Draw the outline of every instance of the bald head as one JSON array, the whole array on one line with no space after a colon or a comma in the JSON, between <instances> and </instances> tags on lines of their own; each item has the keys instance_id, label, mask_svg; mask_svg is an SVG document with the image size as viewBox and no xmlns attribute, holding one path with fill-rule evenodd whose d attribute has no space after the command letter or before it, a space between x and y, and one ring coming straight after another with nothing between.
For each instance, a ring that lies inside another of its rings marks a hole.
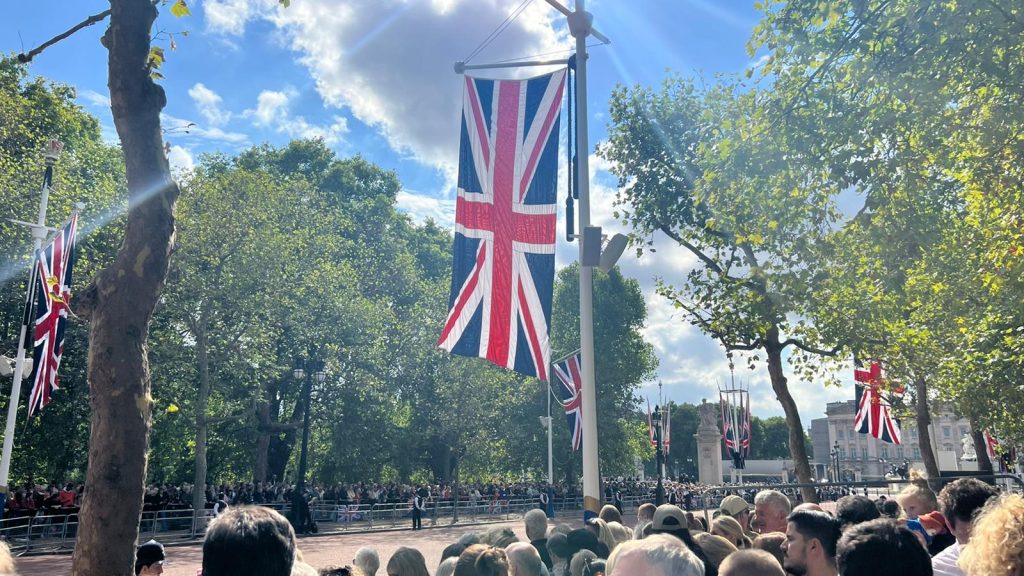
<instances>
[{"instance_id":1,"label":"bald head","mask_svg":"<svg viewBox=\"0 0 1024 576\"><path fill-rule=\"evenodd\" d=\"M785 576L782 566L774 556L762 550L740 550L727 556L720 566L718 572L719 576L745 576L751 574L756 574L760 576Z\"/></svg>"},{"instance_id":2,"label":"bald head","mask_svg":"<svg viewBox=\"0 0 1024 576\"><path fill-rule=\"evenodd\" d=\"M819 504L815 503L806 502L800 504L793 508L793 512L802 511L811 511L824 512L824 510Z\"/></svg>"},{"instance_id":3,"label":"bald head","mask_svg":"<svg viewBox=\"0 0 1024 576\"><path fill-rule=\"evenodd\" d=\"M509 563L509 576L541 576L543 573L543 565L542 560L538 552L531 544L522 542L516 542L508 546L505 550Z\"/></svg>"}]
</instances>

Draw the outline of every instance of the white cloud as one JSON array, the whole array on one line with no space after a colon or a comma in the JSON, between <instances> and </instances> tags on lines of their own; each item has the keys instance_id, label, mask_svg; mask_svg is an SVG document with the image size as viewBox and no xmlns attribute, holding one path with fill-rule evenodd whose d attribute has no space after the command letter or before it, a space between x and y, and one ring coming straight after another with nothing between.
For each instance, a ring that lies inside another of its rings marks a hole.
<instances>
[{"instance_id":1,"label":"white cloud","mask_svg":"<svg viewBox=\"0 0 1024 576\"><path fill-rule=\"evenodd\" d=\"M257 108L246 110L242 116L254 118L257 125L268 126L282 119L287 115L289 99L294 96L294 91L283 92L283 91L264 90L257 96Z\"/></svg>"},{"instance_id":2,"label":"white cloud","mask_svg":"<svg viewBox=\"0 0 1024 576\"><path fill-rule=\"evenodd\" d=\"M188 92L199 112L210 125L215 126L221 126L228 122L231 117L231 112L221 109L222 98L218 94L201 83L196 83Z\"/></svg>"},{"instance_id":3,"label":"white cloud","mask_svg":"<svg viewBox=\"0 0 1024 576\"><path fill-rule=\"evenodd\" d=\"M288 88L282 91L264 90L257 96L257 104L255 108L246 110L242 113L243 117L252 119L255 125L270 128L294 138L321 138L327 144L331 145L339 143L348 132L347 118L335 115L331 124L323 126L310 123L303 116L292 116L290 110L291 101L299 94L293 88Z\"/></svg>"},{"instance_id":4,"label":"white cloud","mask_svg":"<svg viewBox=\"0 0 1024 576\"><path fill-rule=\"evenodd\" d=\"M398 209L408 214L416 222L421 223L431 218L439 225L451 229L454 225L454 203L450 200L433 197L410 190L402 190L397 194L396 205Z\"/></svg>"},{"instance_id":5,"label":"white cloud","mask_svg":"<svg viewBox=\"0 0 1024 576\"><path fill-rule=\"evenodd\" d=\"M79 92L78 96L80 100L84 100L87 104L91 106L109 108L111 105L110 99L108 95L102 94L92 90L86 89Z\"/></svg>"},{"instance_id":6,"label":"white cloud","mask_svg":"<svg viewBox=\"0 0 1024 576\"><path fill-rule=\"evenodd\" d=\"M205 128L192 121L175 117L165 114L161 114L162 125L169 138L196 138L235 144L242 144L248 142L248 136L241 133L225 131L219 128Z\"/></svg>"},{"instance_id":7,"label":"white cloud","mask_svg":"<svg viewBox=\"0 0 1024 576\"><path fill-rule=\"evenodd\" d=\"M190 151L178 145L174 145L170 147L167 157L172 169L176 171L187 170L191 170L194 166L194 160Z\"/></svg>"},{"instance_id":8,"label":"white cloud","mask_svg":"<svg viewBox=\"0 0 1024 576\"><path fill-rule=\"evenodd\" d=\"M241 35L244 31L246 24L263 12L275 9L276 0L205 0L202 5L207 29L214 32L236 36Z\"/></svg>"}]
</instances>

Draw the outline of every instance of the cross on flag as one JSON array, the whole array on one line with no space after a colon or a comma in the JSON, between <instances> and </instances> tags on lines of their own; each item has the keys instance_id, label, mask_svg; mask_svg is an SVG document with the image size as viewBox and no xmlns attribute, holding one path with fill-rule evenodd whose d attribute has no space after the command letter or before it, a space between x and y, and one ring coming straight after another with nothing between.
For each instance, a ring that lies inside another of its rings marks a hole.
<instances>
[{"instance_id":1,"label":"cross on flag","mask_svg":"<svg viewBox=\"0 0 1024 576\"><path fill-rule=\"evenodd\" d=\"M557 387L566 416L572 438L572 450L580 450L582 438L582 424L581 401L582 377L580 353L578 352L554 364L553 369L554 374L561 385Z\"/></svg>"},{"instance_id":2,"label":"cross on flag","mask_svg":"<svg viewBox=\"0 0 1024 576\"><path fill-rule=\"evenodd\" d=\"M882 393L881 385L883 381L881 363L872 360L868 370L855 369L856 414L854 424L854 428L860 433L868 434L875 438L897 445L901 444L901 430L899 422L892 416L890 401Z\"/></svg>"}]
</instances>

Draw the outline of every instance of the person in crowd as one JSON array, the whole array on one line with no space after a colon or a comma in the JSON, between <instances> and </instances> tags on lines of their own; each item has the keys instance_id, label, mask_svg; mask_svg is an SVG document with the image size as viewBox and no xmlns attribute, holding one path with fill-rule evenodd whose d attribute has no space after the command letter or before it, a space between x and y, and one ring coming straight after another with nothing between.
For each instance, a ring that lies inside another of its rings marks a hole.
<instances>
[{"instance_id":1,"label":"person in crowd","mask_svg":"<svg viewBox=\"0 0 1024 576\"><path fill-rule=\"evenodd\" d=\"M785 540L785 532L770 532L760 535L752 541L752 549L762 550L767 552L776 558L780 567L784 566L784 553L782 549L782 544Z\"/></svg>"},{"instance_id":2,"label":"person in crowd","mask_svg":"<svg viewBox=\"0 0 1024 576\"><path fill-rule=\"evenodd\" d=\"M441 561L443 561L449 558L458 558L467 546L460 542L456 542L447 546L442 550Z\"/></svg>"},{"instance_id":3,"label":"person in crowd","mask_svg":"<svg viewBox=\"0 0 1024 576\"><path fill-rule=\"evenodd\" d=\"M553 531L551 535L547 538L547 547L552 564L549 571L552 576L565 576L568 568L568 563L571 558L572 552L570 548L565 534Z\"/></svg>"},{"instance_id":4,"label":"person in crowd","mask_svg":"<svg viewBox=\"0 0 1024 576\"><path fill-rule=\"evenodd\" d=\"M927 552L910 530L889 519L877 519L851 526L842 534L837 546L837 560L839 572L842 576L932 576L931 560Z\"/></svg>"},{"instance_id":5,"label":"person in crowd","mask_svg":"<svg viewBox=\"0 0 1024 576\"><path fill-rule=\"evenodd\" d=\"M631 530L618 522L609 522L606 526L614 541L617 545L632 539L633 534Z\"/></svg>"},{"instance_id":6,"label":"person in crowd","mask_svg":"<svg viewBox=\"0 0 1024 576\"><path fill-rule=\"evenodd\" d=\"M959 564L967 576L1018 576L1024 573L1024 497L1017 494L1006 494L999 497L989 499L973 522L969 545L965 546L960 554Z\"/></svg>"},{"instance_id":7,"label":"person in crowd","mask_svg":"<svg viewBox=\"0 0 1024 576\"><path fill-rule=\"evenodd\" d=\"M508 563L508 572L509 576L545 576L547 573L545 566L536 548L529 543L521 542L510 544L505 550Z\"/></svg>"},{"instance_id":8,"label":"person in crowd","mask_svg":"<svg viewBox=\"0 0 1024 576\"><path fill-rule=\"evenodd\" d=\"M365 576L375 576L380 566L380 559L378 553L375 548L366 546L359 548L356 552L352 563L361 570Z\"/></svg>"},{"instance_id":9,"label":"person in crowd","mask_svg":"<svg viewBox=\"0 0 1024 576\"><path fill-rule=\"evenodd\" d=\"M679 540L668 535L653 535L642 540L632 540L621 545L616 549L608 560L606 575L611 576L705 576L705 568L701 560L694 555L692 551Z\"/></svg>"},{"instance_id":10,"label":"person in crowd","mask_svg":"<svg viewBox=\"0 0 1024 576\"><path fill-rule=\"evenodd\" d=\"M619 509L612 505L604 505L599 512L598 517L606 523L615 522L621 522L621 513Z\"/></svg>"},{"instance_id":11,"label":"person in crowd","mask_svg":"<svg viewBox=\"0 0 1024 576\"><path fill-rule=\"evenodd\" d=\"M739 549L750 549L752 544L751 540L746 534L739 522L734 518L730 516L722 514L715 518L712 522L711 534L724 537L731 543Z\"/></svg>"},{"instance_id":12,"label":"person in crowd","mask_svg":"<svg viewBox=\"0 0 1024 576\"><path fill-rule=\"evenodd\" d=\"M956 542L932 558L933 573L937 576L964 576L964 572L958 567L957 562L963 547L970 541L974 515L991 499L998 496L998 491L989 484L973 478L960 478L946 485L938 496L940 511L948 523L949 529L955 538Z\"/></svg>"},{"instance_id":13,"label":"person in crowd","mask_svg":"<svg viewBox=\"0 0 1024 576\"><path fill-rule=\"evenodd\" d=\"M253 506L233 506L212 521L207 529L203 545L202 576L234 576L243 574L249 576L290 576L296 553L296 537L292 526L284 516L272 509Z\"/></svg>"},{"instance_id":14,"label":"person in crowd","mask_svg":"<svg viewBox=\"0 0 1024 576\"><path fill-rule=\"evenodd\" d=\"M476 563L480 556L491 547L483 544L473 544L468 546L459 557L452 576L479 576L476 567Z\"/></svg>"},{"instance_id":15,"label":"person in crowd","mask_svg":"<svg viewBox=\"0 0 1024 576\"><path fill-rule=\"evenodd\" d=\"M683 542L705 566L705 576L716 576L717 571L710 562L702 549L693 538L688 528L685 512L678 507L670 504L657 507L652 524L652 534L668 534L674 536Z\"/></svg>"},{"instance_id":16,"label":"person in crowd","mask_svg":"<svg viewBox=\"0 0 1024 576\"><path fill-rule=\"evenodd\" d=\"M755 538L756 534L751 535L750 512L750 507L746 500L739 496L735 495L729 495L724 498L721 503L719 509L719 514L734 518L740 525L749 538Z\"/></svg>"},{"instance_id":17,"label":"person in crowd","mask_svg":"<svg viewBox=\"0 0 1024 576\"><path fill-rule=\"evenodd\" d=\"M164 546L155 540L151 539L137 548L134 571L136 576L157 576L163 573L163 563L165 560L165 555Z\"/></svg>"},{"instance_id":18,"label":"person in crowd","mask_svg":"<svg viewBox=\"0 0 1024 576\"><path fill-rule=\"evenodd\" d=\"M590 550L584 549L574 554L569 564L570 568L569 572L571 576L583 576L584 570L586 567L594 561L600 558Z\"/></svg>"},{"instance_id":19,"label":"person in crowd","mask_svg":"<svg viewBox=\"0 0 1024 576\"><path fill-rule=\"evenodd\" d=\"M291 576L321 576L318 570L312 566L302 561L296 560L292 567ZM351 575L352 570L350 567L349 571Z\"/></svg>"},{"instance_id":20,"label":"person in crowd","mask_svg":"<svg viewBox=\"0 0 1024 576\"><path fill-rule=\"evenodd\" d=\"M880 517L884 517L894 519L900 518L903 514L903 512L898 502L894 499L880 499L876 501L876 505L879 509Z\"/></svg>"},{"instance_id":21,"label":"person in crowd","mask_svg":"<svg viewBox=\"0 0 1024 576\"><path fill-rule=\"evenodd\" d=\"M536 549L544 565L550 569L553 565L547 547L547 514L543 511L538 509L534 509L527 512L524 516L524 526L527 538L532 546Z\"/></svg>"},{"instance_id":22,"label":"person in crowd","mask_svg":"<svg viewBox=\"0 0 1024 576\"><path fill-rule=\"evenodd\" d=\"M644 525L652 521L656 506L648 502L639 506L637 512L637 520L634 529L634 539L640 539L640 535Z\"/></svg>"},{"instance_id":23,"label":"person in crowd","mask_svg":"<svg viewBox=\"0 0 1024 576\"><path fill-rule=\"evenodd\" d=\"M435 576L453 576L455 568L458 562L458 557L450 557L443 560L439 565L435 573Z\"/></svg>"},{"instance_id":24,"label":"person in crowd","mask_svg":"<svg viewBox=\"0 0 1024 576\"><path fill-rule=\"evenodd\" d=\"M480 538L481 543L504 549L509 545L519 540L510 528L494 527L485 531Z\"/></svg>"},{"instance_id":25,"label":"person in crowd","mask_svg":"<svg viewBox=\"0 0 1024 576\"><path fill-rule=\"evenodd\" d=\"M938 509L938 502L935 494L928 485L927 481L916 470L911 473L912 483L904 487L896 497L907 519L915 519L919 516L934 511Z\"/></svg>"},{"instance_id":26,"label":"person in crowd","mask_svg":"<svg viewBox=\"0 0 1024 576\"><path fill-rule=\"evenodd\" d=\"M786 576L781 565L773 555L763 550L752 549L748 550L740 550L730 555L723 561L719 572L720 576Z\"/></svg>"},{"instance_id":27,"label":"person in crowd","mask_svg":"<svg viewBox=\"0 0 1024 576\"><path fill-rule=\"evenodd\" d=\"M477 576L509 576L510 574L508 558L505 549L492 546L481 553L477 559L475 566Z\"/></svg>"},{"instance_id":28,"label":"person in crowd","mask_svg":"<svg viewBox=\"0 0 1024 576\"><path fill-rule=\"evenodd\" d=\"M693 533L693 537L696 542L704 553L709 563L714 567L716 571L727 556L737 551L737 547L730 542L725 538L701 531Z\"/></svg>"},{"instance_id":29,"label":"person in crowd","mask_svg":"<svg viewBox=\"0 0 1024 576\"><path fill-rule=\"evenodd\" d=\"M573 555L582 550L589 550L594 553L596 557L605 558L609 557L610 551L606 545L599 541L592 531L588 529L577 529L569 532L566 537L570 550ZM570 563L572 557L570 554Z\"/></svg>"},{"instance_id":30,"label":"person in crowd","mask_svg":"<svg viewBox=\"0 0 1024 576\"><path fill-rule=\"evenodd\" d=\"M399 547L389 560L386 567L387 576L429 576L424 557L420 551L414 548L408 547Z\"/></svg>"},{"instance_id":31,"label":"person in crowd","mask_svg":"<svg viewBox=\"0 0 1024 576\"><path fill-rule=\"evenodd\" d=\"M819 504L810 502L805 502L797 505L793 507L793 512L804 510L805 511L810 511L823 512L825 511Z\"/></svg>"},{"instance_id":32,"label":"person in crowd","mask_svg":"<svg viewBox=\"0 0 1024 576\"><path fill-rule=\"evenodd\" d=\"M792 505L787 495L775 490L764 490L757 493L754 503L755 511L756 531L761 534L772 532L785 532L787 524L787 518L792 509Z\"/></svg>"},{"instance_id":33,"label":"person in crowd","mask_svg":"<svg viewBox=\"0 0 1024 576\"><path fill-rule=\"evenodd\" d=\"M17 574L14 561L9 548L6 542L0 540L0 576L16 576Z\"/></svg>"},{"instance_id":34,"label":"person in crowd","mask_svg":"<svg viewBox=\"0 0 1024 576\"><path fill-rule=\"evenodd\" d=\"M422 517L426 509L425 501L425 497L421 495L420 491L418 491L413 494L411 502L412 526L413 531L422 529Z\"/></svg>"},{"instance_id":35,"label":"person in crowd","mask_svg":"<svg viewBox=\"0 0 1024 576\"><path fill-rule=\"evenodd\" d=\"M599 517L592 518L585 523L586 528L592 532L607 549L609 553L614 550L617 542L609 528L607 523ZM605 554L604 558L608 558Z\"/></svg>"},{"instance_id":36,"label":"person in crowd","mask_svg":"<svg viewBox=\"0 0 1024 576\"><path fill-rule=\"evenodd\" d=\"M850 526L875 519L880 517L880 513L876 505L869 498L859 495L848 495L839 499L836 505L836 517L839 521L843 530Z\"/></svg>"},{"instance_id":37,"label":"person in crowd","mask_svg":"<svg viewBox=\"0 0 1024 576\"><path fill-rule=\"evenodd\" d=\"M838 576L838 570L836 562L836 546L841 533L840 528L841 522L824 512L800 510L790 514L787 520L786 538L781 547L784 554L784 569L795 576Z\"/></svg>"}]
</instances>

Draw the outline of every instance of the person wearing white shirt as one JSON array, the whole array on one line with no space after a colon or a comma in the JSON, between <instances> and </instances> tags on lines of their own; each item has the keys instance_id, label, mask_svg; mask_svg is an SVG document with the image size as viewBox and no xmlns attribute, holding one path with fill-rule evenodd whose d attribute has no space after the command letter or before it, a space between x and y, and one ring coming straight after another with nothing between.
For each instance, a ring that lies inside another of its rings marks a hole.
<instances>
[{"instance_id":1,"label":"person wearing white shirt","mask_svg":"<svg viewBox=\"0 0 1024 576\"><path fill-rule=\"evenodd\" d=\"M950 530L956 539L956 543L932 557L933 576L964 576L964 572L959 567L957 563L962 547L969 542L971 534L973 515L991 498L998 495L998 491L990 485L974 478L962 478L954 481L944 487L938 496L939 508L949 525Z\"/></svg>"}]
</instances>

